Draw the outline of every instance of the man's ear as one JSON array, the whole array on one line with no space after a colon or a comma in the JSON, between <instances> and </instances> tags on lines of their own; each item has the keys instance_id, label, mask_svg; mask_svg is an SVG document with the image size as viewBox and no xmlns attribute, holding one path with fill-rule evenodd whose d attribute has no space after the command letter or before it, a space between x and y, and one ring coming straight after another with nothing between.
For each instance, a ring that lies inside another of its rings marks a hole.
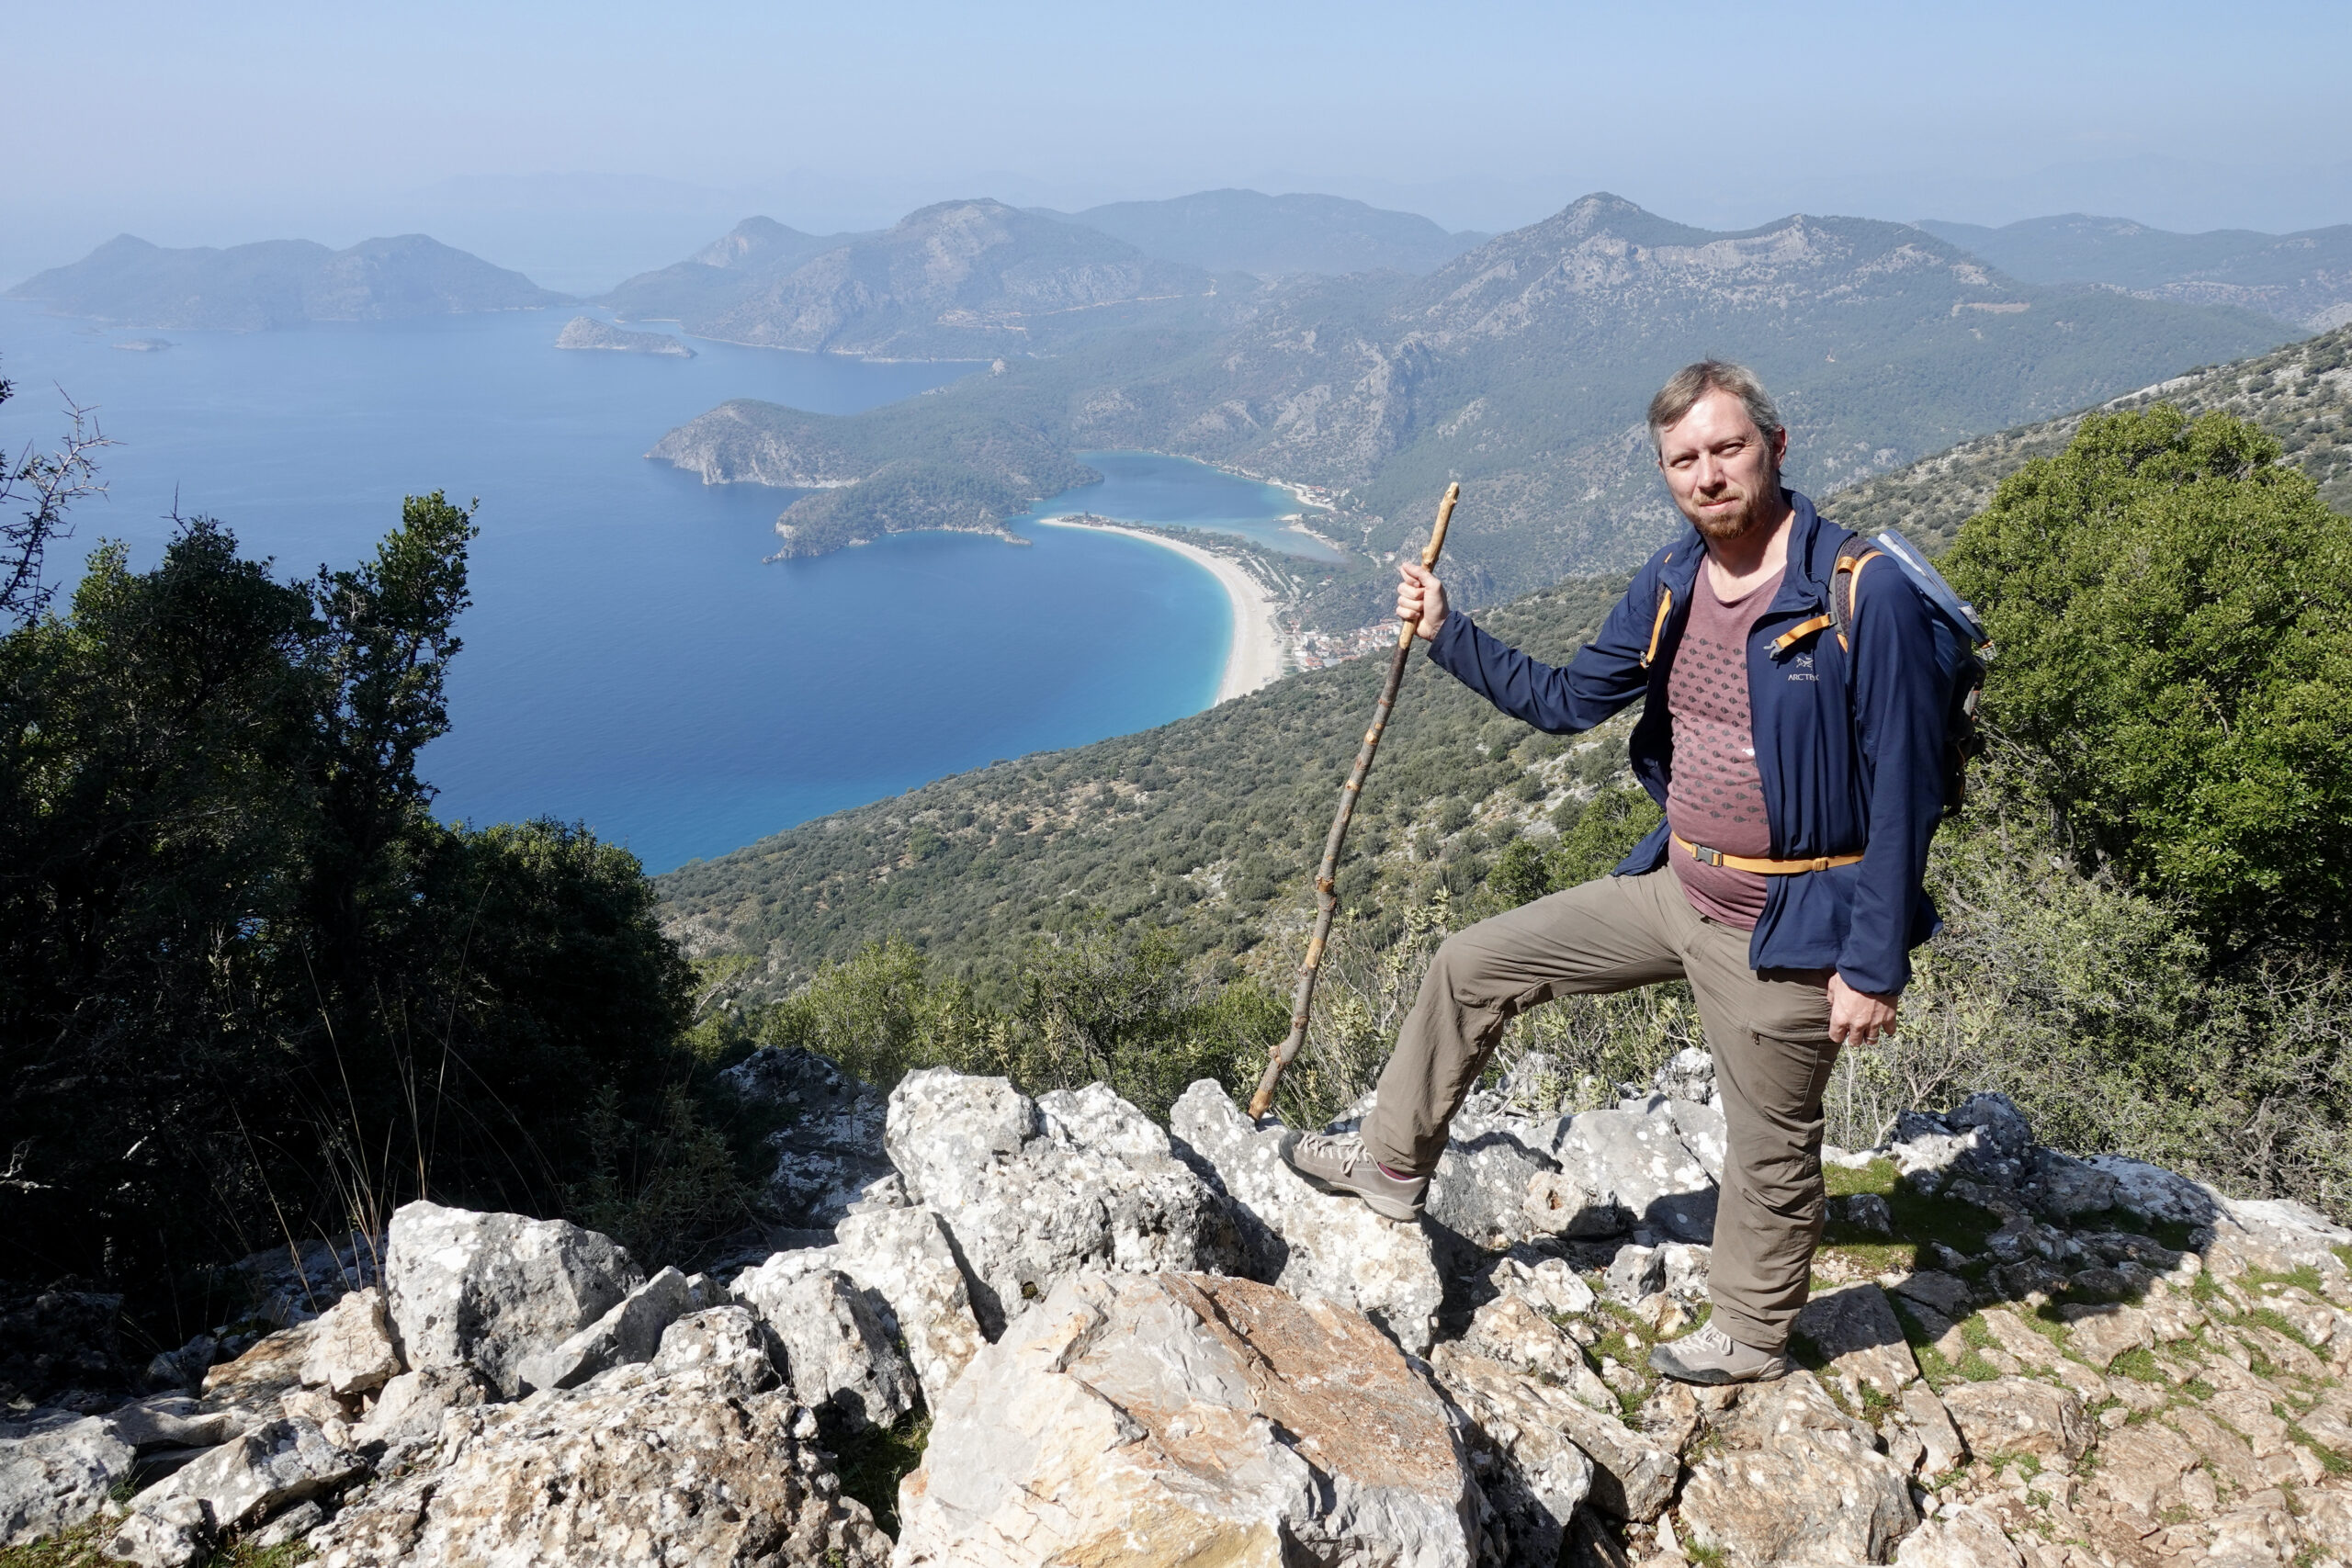
<instances>
[{"instance_id":1,"label":"man's ear","mask_svg":"<svg viewBox=\"0 0 2352 1568\"><path fill-rule=\"evenodd\" d=\"M1775 433L1773 439L1773 448L1772 452L1774 466L1776 469L1783 466L1789 443L1789 433L1784 427Z\"/></svg>"}]
</instances>

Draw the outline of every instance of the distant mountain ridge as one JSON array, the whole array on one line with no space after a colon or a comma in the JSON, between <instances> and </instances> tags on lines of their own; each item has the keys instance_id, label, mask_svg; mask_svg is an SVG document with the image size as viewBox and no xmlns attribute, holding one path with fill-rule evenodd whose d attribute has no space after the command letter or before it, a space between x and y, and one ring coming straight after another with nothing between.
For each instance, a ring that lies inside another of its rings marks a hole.
<instances>
[{"instance_id":1,"label":"distant mountain ridge","mask_svg":"<svg viewBox=\"0 0 2352 1568\"><path fill-rule=\"evenodd\" d=\"M2157 230L2127 219L2070 214L2021 220L1997 229L1927 220L1917 226L1971 252L2020 278L2043 283L2098 283L2149 297L2237 306L2262 311L2314 332L2352 321L2352 224L2278 235L2248 231L2216 231L2189 234Z\"/></svg>"},{"instance_id":2,"label":"distant mountain ridge","mask_svg":"<svg viewBox=\"0 0 2352 1568\"><path fill-rule=\"evenodd\" d=\"M1266 278L1303 273L1335 275L1385 270L1424 275L1492 237L1477 232L1450 233L1426 218L1336 197L1310 194L1270 196L1251 190L1220 189L1165 200L1116 202L1069 214L1040 209L1045 215L1102 231L1156 257L1218 272L1248 272Z\"/></svg>"},{"instance_id":3,"label":"distant mountain ridge","mask_svg":"<svg viewBox=\"0 0 2352 1568\"><path fill-rule=\"evenodd\" d=\"M882 233L816 239L763 220L749 221L688 263L626 282L605 300L625 316L669 316L695 334L752 345L904 358L989 357L1042 351L1126 324L1182 313L1216 296L1216 280L1204 269L1159 260L1106 234L985 199L944 202L920 209Z\"/></svg>"},{"instance_id":4,"label":"distant mountain ridge","mask_svg":"<svg viewBox=\"0 0 2352 1568\"><path fill-rule=\"evenodd\" d=\"M1640 422L1648 396L1675 367L1710 352L1747 360L1772 385L1798 434L1792 478L1803 489L1828 491L1984 431L2063 412L2156 380L2189 363L2236 358L2277 344L2289 329L2250 312L2020 284L1909 225L1799 215L1736 234L1693 229L1599 193L1542 222L1498 238L1417 280L1393 274L1290 278L1220 299L1225 311L1086 344L830 425L831 446L945 461L952 437L989 421L1007 421L1063 451L1141 447L1340 491L1331 529L1375 556L1411 543L1448 479L1464 482L1464 509L1449 558L1466 598L1489 603L1577 573L1636 562L1672 525ZM715 480L757 479L751 448L695 422L655 449ZM1353 626L1378 614L1378 575L1367 565L1307 606L1317 624ZM850 484L830 492L827 514L842 536L867 536L890 525ZM737 433L763 421L802 429L790 411L751 416L738 404Z\"/></svg>"},{"instance_id":5,"label":"distant mountain ridge","mask_svg":"<svg viewBox=\"0 0 2352 1568\"><path fill-rule=\"evenodd\" d=\"M153 328L262 330L311 321L392 320L536 308L568 302L568 297L540 288L525 276L420 234L367 240L340 251L306 240L265 242L226 248L166 249L126 234L102 244L78 262L40 273L8 291L8 297L44 301L52 313Z\"/></svg>"}]
</instances>

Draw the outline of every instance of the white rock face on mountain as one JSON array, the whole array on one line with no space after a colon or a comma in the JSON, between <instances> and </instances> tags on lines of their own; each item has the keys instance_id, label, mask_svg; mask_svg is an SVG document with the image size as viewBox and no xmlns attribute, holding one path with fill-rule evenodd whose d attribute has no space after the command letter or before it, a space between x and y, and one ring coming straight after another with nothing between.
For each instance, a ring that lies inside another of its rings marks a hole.
<instances>
[{"instance_id":1,"label":"white rock face on mountain","mask_svg":"<svg viewBox=\"0 0 2352 1568\"><path fill-rule=\"evenodd\" d=\"M923 1464L902 1483L897 1568L1034 1568L1073 1562L1322 1563L1340 1568L1467 1566L1476 1554L1476 1493L1442 1403L1386 1338L1358 1314L1245 1280L1203 1275L1088 1275L1065 1280L975 1359L940 1409Z\"/></svg>"},{"instance_id":2,"label":"white rock face on mountain","mask_svg":"<svg viewBox=\"0 0 2352 1568\"><path fill-rule=\"evenodd\" d=\"M690 1309L690 1293L685 1278L675 1268L664 1268L593 1323L552 1348L523 1358L516 1371L527 1389L569 1388L615 1366L650 1359L667 1326Z\"/></svg>"},{"instance_id":3,"label":"white rock face on mountain","mask_svg":"<svg viewBox=\"0 0 2352 1568\"><path fill-rule=\"evenodd\" d=\"M839 1495L839 1483L815 1447L816 1422L779 1388L753 1314L741 1307L718 1307L673 1322L651 1361L617 1368L576 1389L457 1413L445 1431L438 1464L345 1510L311 1539L323 1567L472 1568L477 1564L584 1568L624 1562L685 1568L798 1563L881 1568L889 1548L863 1506Z\"/></svg>"},{"instance_id":4,"label":"white rock face on mountain","mask_svg":"<svg viewBox=\"0 0 2352 1568\"><path fill-rule=\"evenodd\" d=\"M535 1352L552 1349L617 1305L643 1280L626 1250L606 1237L561 1221L535 1221L516 1214L472 1213L420 1201L404 1205L392 1216L386 1268L387 1299L404 1363L410 1368L471 1366L507 1399L522 1393L521 1364Z\"/></svg>"},{"instance_id":5,"label":"white rock face on mountain","mask_svg":"<svg viewBox=\"0 0 2352 1568\"><path fill-rule=\"evenodd\" d=\"M1425 1353L1433 1339L1433 1320L1444 1292L1428 1235L1421 1226L1384 1220L1357 1200L1326 1194L1310 1186L1280 1158L1281 1128L1256 1128L1219 1085L1205 1078L1191 1086L1170 1110L1171 1131L1214 1168L1226 1192L1244 1215L1250 1276L1306 1297L1319 1297L1362 1312L1413 1354Z\"/></svg>"},{"instance_id":6,"label":"white rock face on mountain","mask_svg":"<svg viewBox=\"0 0 2352 1568\"><path fill-rule=\"evenodd\" d=\"M944 1068L910 1073L889 1097L886 1147L912 1195L937 1214L965 1264L976 1316L984 1331L995 1336L1025 1302L1041 1298L1060 1280L1087 1269L1233 1271L1240 1264L1238 1238L1224 1204L1191 1168L1174 1157L1166 1133L1101 1083L1030 1100L1001 1078L967 1077Z\"/></svg>"}]
</instances>

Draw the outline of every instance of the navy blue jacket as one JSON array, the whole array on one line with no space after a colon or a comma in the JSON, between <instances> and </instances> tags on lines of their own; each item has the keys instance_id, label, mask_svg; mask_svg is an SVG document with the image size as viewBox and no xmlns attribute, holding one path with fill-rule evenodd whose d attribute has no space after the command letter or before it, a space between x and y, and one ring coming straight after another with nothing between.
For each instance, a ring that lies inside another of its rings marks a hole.
<instances>
[{"instance_id":1,"label":"navy blue jacket","mask_svg":"<svg viewBox=\"0 0 2352 1568\"><path fill-rule=\"evenodd\" d=\"M1835 969L1859 991L1898 992L1910 977L1909 949L1934 934L1939 921L1922 885L1928 845L1940 818L1943 794L1944 694L1926 600L1891 560L1862 572L1849 655L1826 629L1775 651L1774 638L1826 611L1834 562L1849 532L1820 518L1807 497L1785 491L1794 510L1783 581L1749 637L1747 665L1757 756L1775 860L1863 852L1859 864L1773 877L1750 946L1753 968ZM1692 528L1645 565L1596 637L1565 669L1548 666L1498 642L1460 614L1450 614L1429 651L1432 660L1506 713L1551 734L1580 733L1646 698L1629 744L1632 771L1663 809L1674 762L1667 690L1705 546ZM1666 863L1668 829L1661 824L1612 873L1644 874ZM1662 592L1671 593L1670 609L1645 665Z\"/></svg>"}]
</instances>

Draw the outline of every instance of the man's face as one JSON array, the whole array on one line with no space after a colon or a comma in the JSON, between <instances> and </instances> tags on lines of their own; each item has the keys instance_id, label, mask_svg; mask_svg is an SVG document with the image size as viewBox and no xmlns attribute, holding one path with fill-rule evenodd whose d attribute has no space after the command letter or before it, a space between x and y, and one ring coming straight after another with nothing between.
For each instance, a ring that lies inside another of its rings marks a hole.
<instances>
[{"instance_id":1,"label":"man's face","mask_svg":"<svg viewBox=\"0 0 2352 1568\"><path fill-rule=\"evenodd\" d=\"M1722 540L1736 539L1778 509L1780 463L1786 447L1786 432L1768 443L1736 395L1713 389L1701 397L1679 422L1661 430L1659 463L1678 508L1707 538Z\"/></svg>"}]
</instances>

